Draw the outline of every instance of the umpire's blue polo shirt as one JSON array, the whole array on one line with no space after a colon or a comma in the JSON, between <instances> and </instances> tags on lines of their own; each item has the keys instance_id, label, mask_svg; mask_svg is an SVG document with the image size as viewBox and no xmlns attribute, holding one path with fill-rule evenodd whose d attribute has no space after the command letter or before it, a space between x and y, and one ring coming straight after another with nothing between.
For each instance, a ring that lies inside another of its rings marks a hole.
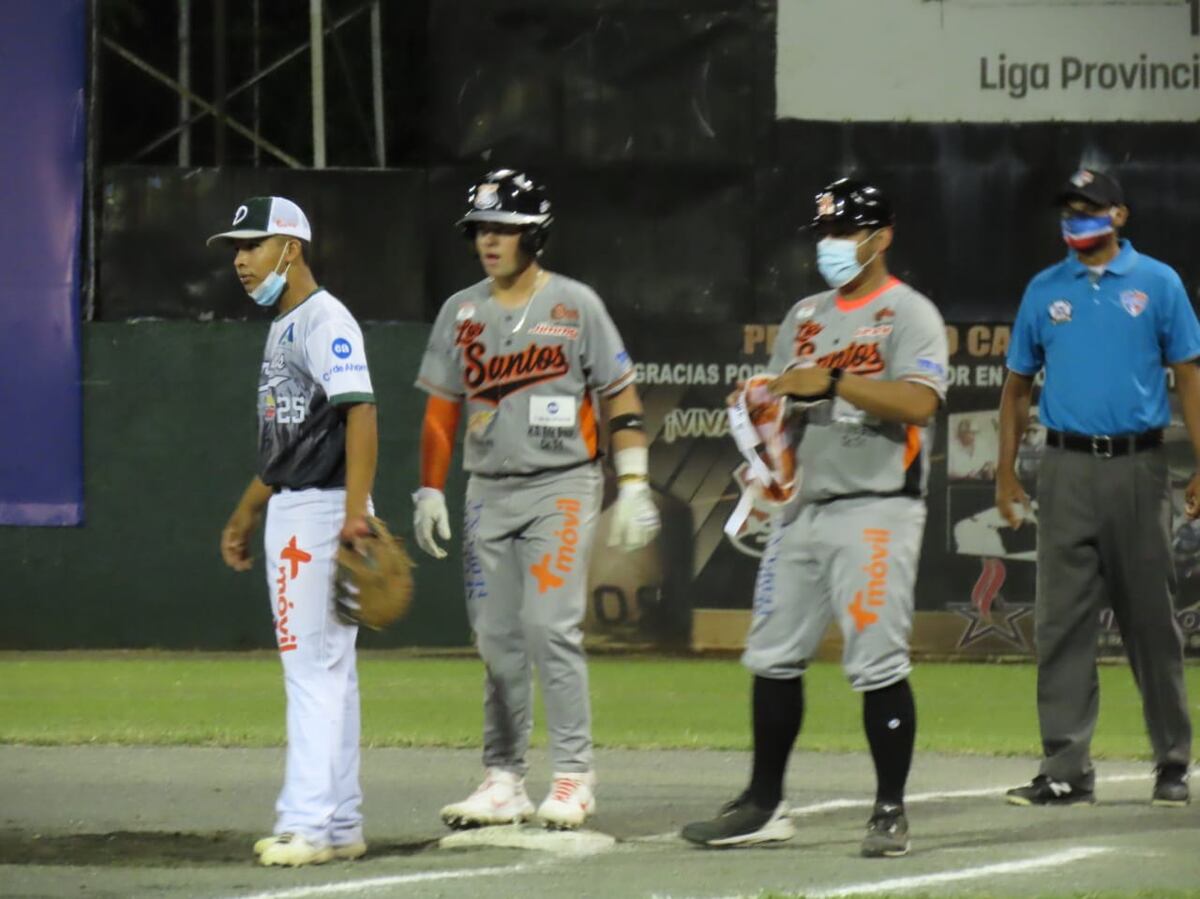
<instances>
[{"instance_id":1,"label":"umpire's blue polo shirt","mask_svg":"<svg viewBox=\"0 0 1200 899\"><path fill-rule=\"evenodd\" d=\"M1040 420L1049 428L1088 435L1118 435L1167 427L1171 419L1164 366L1200 357L1200 327L1180 277L1171 267L1135 251L1127 240L1121 240L1120 251L1098 279L1074 254L1035 276L1025 291L1014 327L1007 363L1013 372L1031 377L1045 367L1046 375L1039 402Z\"/></svg>"}]
</instances>

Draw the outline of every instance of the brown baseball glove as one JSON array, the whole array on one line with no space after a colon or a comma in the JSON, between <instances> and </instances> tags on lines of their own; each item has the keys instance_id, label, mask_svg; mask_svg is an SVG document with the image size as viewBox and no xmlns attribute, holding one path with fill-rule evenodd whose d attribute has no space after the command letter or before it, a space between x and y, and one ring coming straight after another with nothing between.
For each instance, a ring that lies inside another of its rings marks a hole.
<instances>
[{"instance_id":1,"label":"brown baseball glove","mask_svg":"<svg viewBox=\"0 0 1200 899\"><path fill-rule=\"evenodd\" d=\"M408 612L412 599L413 585L412 570L414 563L406 550L402 539L391 535L384 522L369 515L367 521L371 531L370 535L357 540L353 546L343 544L338 550L334 597L338 615L344 622L379 630L402 618Z\"/></svg>"}]
</instances>

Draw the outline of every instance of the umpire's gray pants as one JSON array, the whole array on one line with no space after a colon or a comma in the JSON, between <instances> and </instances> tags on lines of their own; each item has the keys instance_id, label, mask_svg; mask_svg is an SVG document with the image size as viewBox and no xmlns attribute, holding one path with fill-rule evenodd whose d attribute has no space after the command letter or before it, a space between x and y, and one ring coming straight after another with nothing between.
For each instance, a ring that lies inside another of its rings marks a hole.
<instances>
[{"instance_id":1,"label":"umpire's gray pants","mask_svg":"<svg viewBox=\"0 0 1200 899\"><path fill-rule=\"evenodd\" d=\"M1038 659L1038 709L1044 756L1040 772L1056 780L1090 782L1093 776L1089 750L1100 704L1096 660L1101 608L1111 604L1142 699L1144 717L1157 764L1189 763L1192 734L1184 684L1182 638L1174 613L1176 580L1170 541L1170 510L1166 452L1162 448L1106 459L1080 452L1046 447L1038 477L1038 565L1035 628Z\"/></svg>"}]
</instances>

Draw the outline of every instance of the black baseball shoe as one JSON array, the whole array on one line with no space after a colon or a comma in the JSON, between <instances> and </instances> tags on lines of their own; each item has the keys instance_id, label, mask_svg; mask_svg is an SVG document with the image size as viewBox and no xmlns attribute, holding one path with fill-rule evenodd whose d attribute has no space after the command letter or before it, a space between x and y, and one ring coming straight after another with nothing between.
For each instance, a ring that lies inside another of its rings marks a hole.
<instances>
[{"instance_id":1,"label":"black baseball shoe","mask_svg":"<svg viewBox=\"0 0 1200 899\"><path fill-rule=\"evenodd\" d=\"M772 809L764 809L755 804L747 791L735 799L725 804L714 819L688 824L682 830L681 836L690 842L711 847L721 847L756 844L789 840L795 835L794 824L788 816L786 802L781 802Z\"/></svg>"},{"instance_id":2,"label":"black baseball shoe","mask_svg":"<svg viewBox=\"0 0 1200 899\"><path fill-rule=\"evenodd\" d=\"M1006 792L1006 799L1009 804L1024 806L1038 805L1061 806L1077 804L1094 804L1096 800L1091 782L1072 783L1054 780L1043 774L1039 774L1027 785L1011 789Z\"/></svg>"},{"instance_id":3,"label":"black baseball shoe","mask_svg":"<svg viewBox=\"0 0 1200 899\"><path fill-rule=\"evenodd\" d=\"M864 857L874 858L883 857L901 857L908 853L910 846L908 824L903 805L891 803L877 802L867 826L867 832L862 844L861 853Z\"/></svg>"},{"instance_id":4,"label":"black baseball shoe","mask_svg":"<svg viewBox=\"0 0 1200 899\"><path fill-rule=\"evenodd\" d=\"M1156 780L1152 797L1152 805L1162 807L1183 807L1189 804L1190 798L1188 782L1188 766L1184 764L1170 764L1159 766L1156 770Z\"/></svg>"}]
</instances>

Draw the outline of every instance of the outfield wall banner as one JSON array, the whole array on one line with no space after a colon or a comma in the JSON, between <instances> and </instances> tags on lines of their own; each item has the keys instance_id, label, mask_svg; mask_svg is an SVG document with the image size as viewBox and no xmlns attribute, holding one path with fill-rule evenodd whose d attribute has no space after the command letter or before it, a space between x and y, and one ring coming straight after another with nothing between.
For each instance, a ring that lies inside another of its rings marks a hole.
<instances>
[{"instance_id":1,"label":"outfield wall banner","mask_svg":"<svg viewBox=\"0 0 1200 899\"><path fill-rule=\"evenodd\" d=\"M819 0L778 0L777 115L781 118L821 120L963 122L1028 121L1194 121L1200 111L1200 0Z\"/></svg>"},{"instance_id":2,"label":"outfield wall banner","mask_svg":"<svg viewBox=\"0 0 1200 899\"><path fill-rule=\"evenodd\" d=\"M7 424L0 442L0 525L77 525L83 518L79 305L81 225L85 146L86 4L81 0L6 0L0 7L0 58L5 72L0 81L0 324L0 413Z\"/></svg>"},{"instance_id":3,"label":"outfield wall banner","mask_svg":"<svg viewBox=\"0 0 1200 899\"><path fill-rule=\"evenodd\" d=\"M732 473L742 460L728 431L723 399L738 381L763 370L778 326L747 323L723 345L681 329L630 341L639 346L637 369L651 438L651 478L664 523L661 540L630 558L607 548L604 538L613 491L610 487L591 570L591 603L586 630L592 643L688 645L696 649L740 649L748 629L756 569L768 534L768 514L756 510L747 529L733 541L722 530L741 494ZM994 478L998 444L998 407L1011 331L1008 324L965 324L946 327L951 360L947 401L933 428L927 521L918 576L913 647L920 655L952 657L1032 656L1037 532L1036 520L1014 530L1003 522L994 506ZM1177 404L1167 439L1173 515L1173 549L1179 584L1176 612L1189 655L1200 658L1200 522L1187 522L1182 493L1195 468L1192 452ZM1036 506L1036 471L1046 433L1035 415L1019 452L1019 472ZM1122 644L1110 612L1104 614L1098 643L1101 653L1120 653ZM833 627L822 653L836 658L840 638Z\"/></svg>"}]
</instances>

